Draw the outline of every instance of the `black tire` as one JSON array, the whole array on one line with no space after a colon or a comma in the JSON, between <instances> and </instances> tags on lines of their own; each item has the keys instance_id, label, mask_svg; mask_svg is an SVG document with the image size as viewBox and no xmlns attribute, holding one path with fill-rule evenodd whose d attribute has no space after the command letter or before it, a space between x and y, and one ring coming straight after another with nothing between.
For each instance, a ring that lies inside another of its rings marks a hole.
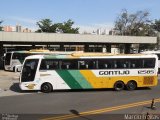
<instances>
[{"instance_id":1,"label":"black tire","mask_svg":"<svg viewBox=\"0 0 160 120\"><path fill-rule=\"evenodd\" d=\"M121 81L117 81L114 85L114 89L117 91L119 91L123 90L125 86L123 82Z\"/></svg>"},{"instance_id":2,"label":"black tire","mask_svg":"<svg viewBox=\"0 0 160 120\"><path fill-rule=\"evenodd\" d=\"M53 89L51 84L49 83L43 83L41 86L41 91L45 93L48 93L52 91Z\"/></svg>"},{"instance_id":3,"label":"black tire","mask_svg":"<svg viewBox=\"0 0 160 120\"><path fill-rule=\"evenodd\" d=\"M13 72L16 72L16 70L14 66L13 68Z\"/></svg>"},{"instance_id":4,"label":"black tire","mask_svg":"<svg viewBox=\"0 0 160 120\"><path fill-rule=\"evenodd\" d=\"M131 90L129 91L134 90L137 88L137 83L134 81L129 81L126 86L127 90Z\"/></svg>"}]
</instances>

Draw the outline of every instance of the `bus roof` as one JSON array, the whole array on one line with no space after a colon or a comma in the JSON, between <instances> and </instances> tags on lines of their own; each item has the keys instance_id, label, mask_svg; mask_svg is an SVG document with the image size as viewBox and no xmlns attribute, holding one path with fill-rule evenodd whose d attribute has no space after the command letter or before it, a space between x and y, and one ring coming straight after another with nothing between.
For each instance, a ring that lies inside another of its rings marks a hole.
<instances>
[{"instance_id":1,"label":"bus roof","mask_svg":"<svg viewBox=\"0 0 160 120\"><path fill-rule=\"evenodd\" d=\"M76 52L80 53L84 53L81 51L52 51L46 50L32 49L34 50L24 51L26 50L22 51L11 51L6 53L20 53L24 54L23 53L25 54L36 53L34 54L39 53L43 53L56 54L71 54Z\"/></svg>"},{"instance_id":2,"label":"bus roof","mask_svg":"<svg viewBox=\"0 0 160 120\"><path fill-rule=\"evenodd\" d=\"M144 51L140 53L144 54L160 54L160 50L156 50L158 51Z\"/></svg>"},{"instance_id":3,"label":"bus roof","mask_svg":"<svg viewBox=\"0 0 160 120\"><path fill-rule=\"evenodd\" d=\"M143 57L147 58L154 57L156 58L158 56L151 54L153 55L149 54L119 54L103 53L74 53L70 54L58 54L42 55L33 55L26 58L29 59L34 59L38 58L51 59L67 59L65 58L70 59L85 58L94 58L92 59L97 58L127 58L125 57L130 58L145 58Z\"/></svg>"}]
</instances>

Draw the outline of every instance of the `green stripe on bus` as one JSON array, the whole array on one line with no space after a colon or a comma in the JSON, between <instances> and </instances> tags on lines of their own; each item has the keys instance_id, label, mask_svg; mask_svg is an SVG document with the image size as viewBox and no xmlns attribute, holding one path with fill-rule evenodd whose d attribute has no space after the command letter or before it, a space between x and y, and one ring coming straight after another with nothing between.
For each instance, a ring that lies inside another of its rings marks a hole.
<instances>
[{"instance_id":1,"label":"green stripe on bus","mask_svg":"<svg viewBox=\"0 0 160 120\"><path fill-rule=\"evenodd\" d=\"M85 89L89 88L87 89L92 88L93 88L89 82L85 79L83 75L82 76L79 70L69 70L69 72L78 83Z\"/></svg>"},{"instance_id":2,"label":"green stripe on bus","mask_svg":"<svg viewBox=\"0 0 160 120\"><path fill-rule=\"evenodd\" d=\"M47 59L56 59L56 55L44 55L44 58Z\"/></svg>"},{"instance_id":3,"label":"green stripe on bus","mask_svg":"<svg viewBox=\"0 0 160 120\"><path fill-rule=\"evenodd\" d=\"M58 55L54 54L56 55L52 54L54 55L47 55L43 57L46 59L60 59L67 58L67 56L65 55Z\"/></svg>"},{"instance_id":4,"label":"green stripe on bus","mask_svg":"<svg viewBox=\"0 0 160 120\"><path fill-rule=\"evenodd\" d=\"M80 85L72 76L67 70L56 70L56 71L59 75L67 84L71 89L82 89L82 87Z\"/></svg>"},{"instance_id":5,"label":"green stripe on bus","mask_svg":"<svg viewBox=\"0 0 160 120\"><path fill-rule=\"evenodd\" d=\"M65 55L60 55L56 56L57 59L61 59L66 58L68 57Z\"/></svg>"}]
</instances>

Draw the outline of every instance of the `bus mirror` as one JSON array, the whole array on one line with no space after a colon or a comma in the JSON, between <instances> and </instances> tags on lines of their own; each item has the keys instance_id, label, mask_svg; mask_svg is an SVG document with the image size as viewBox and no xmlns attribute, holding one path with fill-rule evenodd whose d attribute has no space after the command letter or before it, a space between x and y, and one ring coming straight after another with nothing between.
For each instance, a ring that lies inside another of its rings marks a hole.
<instances>
[{"instance_id":1,"label":"bus mirror","mask_svg":"<svg viewBox=\"0 0 160 120\"><path fill-rule=\"evenodd\" d=\"M15 68L15 72L20 72L22 68L22 65L16 65Z\"/></svg>"}]
</instances>

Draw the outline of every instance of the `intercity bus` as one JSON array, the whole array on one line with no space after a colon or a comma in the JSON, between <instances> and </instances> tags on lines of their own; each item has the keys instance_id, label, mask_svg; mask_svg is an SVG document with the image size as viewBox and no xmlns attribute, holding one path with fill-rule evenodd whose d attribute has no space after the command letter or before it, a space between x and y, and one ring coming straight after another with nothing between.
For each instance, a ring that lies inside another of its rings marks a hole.
<instances>
[{"instance_id":1,"label":"intercity bus","mask_svg":"<svg viewBox=\"0 0 160 120\"><path fill-rule=\"evenodd\" d=\"M25 58L26 57L32 55L38 55L42 54L40 55L47 54L66 54L70 52L65 53L67 52L62 52L58 51L56 52L52 52L48 50L40 49L32 49L34 50L24 51L13 51L5 53L4 60L4 70L18 72L16 71L21 71L21 67Z\"/></svg>"},{"instance_id":2,"label":"intercity bus","mask_svg":"<svg viewBox=\"0 0 160 120\"><path fill-rule=\"evenodd\" d=\"M116 55L101 53L74 53L67 55L36 55L30 56L25 59L21 73L19 87L20 85L21 90L40 90L43 92L50 92L54 90L68 90L75 89L73 90L82 89L94 89L109 88L113 88L118 91L122 90L125 88L129 90L133 90L139 87L147 87L156 86L158 82L158 78L157 74L158 70L158 59L156 55L131 54L125 55Z\"/></svg>"},{"instance_id":3,"label":"intercity bus","mask_svg":"<svg viewBox=\"0 0 160 120\"><path fill-rule=\"evenodd\" d=\"M160 74L160 50L156 50L158 51L145 51L140 53L145 54L154 54L158 56L158 70Z\"/></svg>"}]
</instances>

